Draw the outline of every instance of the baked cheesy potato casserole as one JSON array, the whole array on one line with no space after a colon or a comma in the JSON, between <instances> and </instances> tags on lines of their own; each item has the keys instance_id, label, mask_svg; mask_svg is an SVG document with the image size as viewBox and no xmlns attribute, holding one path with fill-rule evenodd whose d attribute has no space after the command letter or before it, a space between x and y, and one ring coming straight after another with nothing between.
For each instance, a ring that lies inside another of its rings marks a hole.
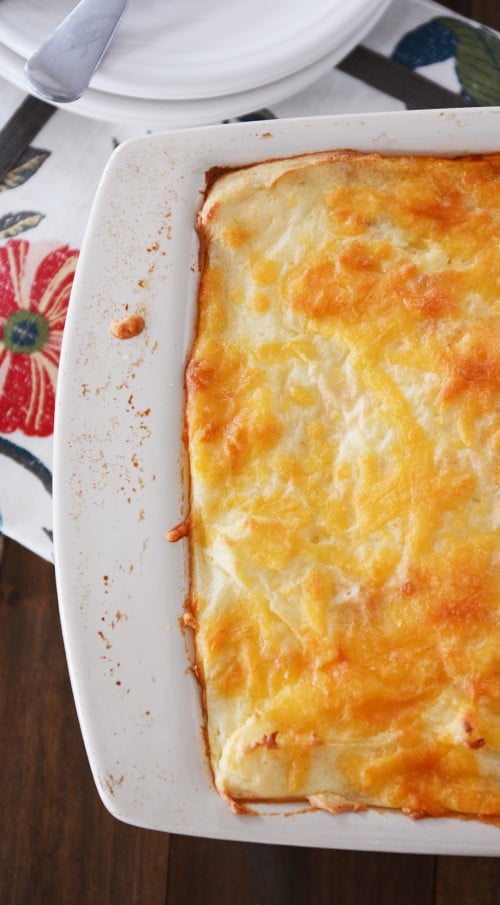
<instances>
[{"instance_id":1,"label":"baked cheesy potato casserole","mask_svg":"<svg viewBox=\"0 0 500 905\"><path fill-rule=\"evenodd\" d=\"M236 811L255 801L301 801L335 812L376 807L398 809L412 816L461 815L492 821L500 820L500 653L498 527L500 228L500 154L455 159L366 154L343 150L268 162L212 175L198 220L202 252L196 333L186 372L186 432L190 477L189 529L191 588L184 621L194 629L195 669L202 691L208 751L216 788Z\"/></svg>"}]
</instances>

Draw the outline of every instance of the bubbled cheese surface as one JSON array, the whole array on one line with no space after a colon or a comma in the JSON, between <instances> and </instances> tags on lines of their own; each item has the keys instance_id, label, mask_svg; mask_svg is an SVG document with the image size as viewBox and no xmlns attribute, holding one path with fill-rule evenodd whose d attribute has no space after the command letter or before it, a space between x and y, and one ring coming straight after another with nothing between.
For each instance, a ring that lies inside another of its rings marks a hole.
<instances>
[{"instance_id":1,"label":"bubbled cheese surface","mask_svg":"<svg viewBox=\"0 0 500 905\"><path fill-rule=\"evenodd\" d=\"M209 190L198 219L203 252L196 336L186 373L186 415L191 487L191 568L190 621L195 627L196 665L202 688L210 759L217 789L230 801L304 799L333 810L370 805L400 809L414 816L457 813L491 819L500 817L500 659L498 531L500 220L500 154L459 160L368 155L342 151L267 163L220 176Z\"/></svg>"}]
</instances>

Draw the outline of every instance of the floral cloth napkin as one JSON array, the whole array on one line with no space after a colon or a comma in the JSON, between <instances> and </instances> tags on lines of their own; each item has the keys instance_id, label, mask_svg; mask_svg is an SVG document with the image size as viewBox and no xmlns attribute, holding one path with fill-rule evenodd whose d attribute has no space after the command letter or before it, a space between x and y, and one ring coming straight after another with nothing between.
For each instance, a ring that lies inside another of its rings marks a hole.
<instances>
[{"instance_id":1,"label":"floral cloth napkin","mask_svg":"<svg viewBox=\"0 0 500 905\"><path fill-rule=\"evenodd\" d=\"M57 372L66 312L80 247L92 201L106 163L117 144L130 137L160 130L152 122L148 128L95 121L59 108L0 187L0 529L47 560L52 560L52 439ZM395 0L363 43L480 105L500 105L500 36L477 24L459 17L429 0ZM314 84L266 111L244 112L240 119L281 117L405 109L403 103L334 68ZM0 78L0 125L5 122L23 99L22 92Z\"/></svg>"}]
</instances>

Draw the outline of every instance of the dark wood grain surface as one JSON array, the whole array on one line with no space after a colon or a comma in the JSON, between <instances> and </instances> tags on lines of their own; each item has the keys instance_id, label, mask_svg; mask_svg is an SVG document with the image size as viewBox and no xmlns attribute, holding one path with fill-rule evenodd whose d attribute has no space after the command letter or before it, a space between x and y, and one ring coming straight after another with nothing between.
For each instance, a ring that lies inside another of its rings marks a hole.
<instances>
[{"instance_id":1,"label":"dark wood grain surface","mask_svg":"<svg viewBox=\"0 0 500 905\"><path fill-rule=\"evenodd\" d=\"M0 573L0 905L224 905L453 905L500 905L500 860L492 858L439 857L348 852L225 842L157 833L128 826L110 816L100 801L85 755L69 683L59 623L53 567L12 541L5 540ZM443 0L444 5L500 30L500 0Z\"/></svg>"}]
</instances>

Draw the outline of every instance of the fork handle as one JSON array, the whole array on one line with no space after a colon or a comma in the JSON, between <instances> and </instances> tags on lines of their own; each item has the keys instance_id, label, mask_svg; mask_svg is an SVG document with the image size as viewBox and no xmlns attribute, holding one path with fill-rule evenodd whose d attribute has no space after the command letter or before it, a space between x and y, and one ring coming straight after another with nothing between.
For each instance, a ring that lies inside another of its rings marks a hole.
<instances>
[{"instance_id":1,"label":"fork handle","mask_svg":"<svg viewBox=\"0 0 500 905\"><path fill-rule=\"evenodd\" d=\"M103 57L123 15L128 0L80 0L80 2L60 24L53 33L27 61L25 67L25 79L31 91L43 99L58 103L67 103L77 100L86 88Z\"/></svg>"}]
</instances>

